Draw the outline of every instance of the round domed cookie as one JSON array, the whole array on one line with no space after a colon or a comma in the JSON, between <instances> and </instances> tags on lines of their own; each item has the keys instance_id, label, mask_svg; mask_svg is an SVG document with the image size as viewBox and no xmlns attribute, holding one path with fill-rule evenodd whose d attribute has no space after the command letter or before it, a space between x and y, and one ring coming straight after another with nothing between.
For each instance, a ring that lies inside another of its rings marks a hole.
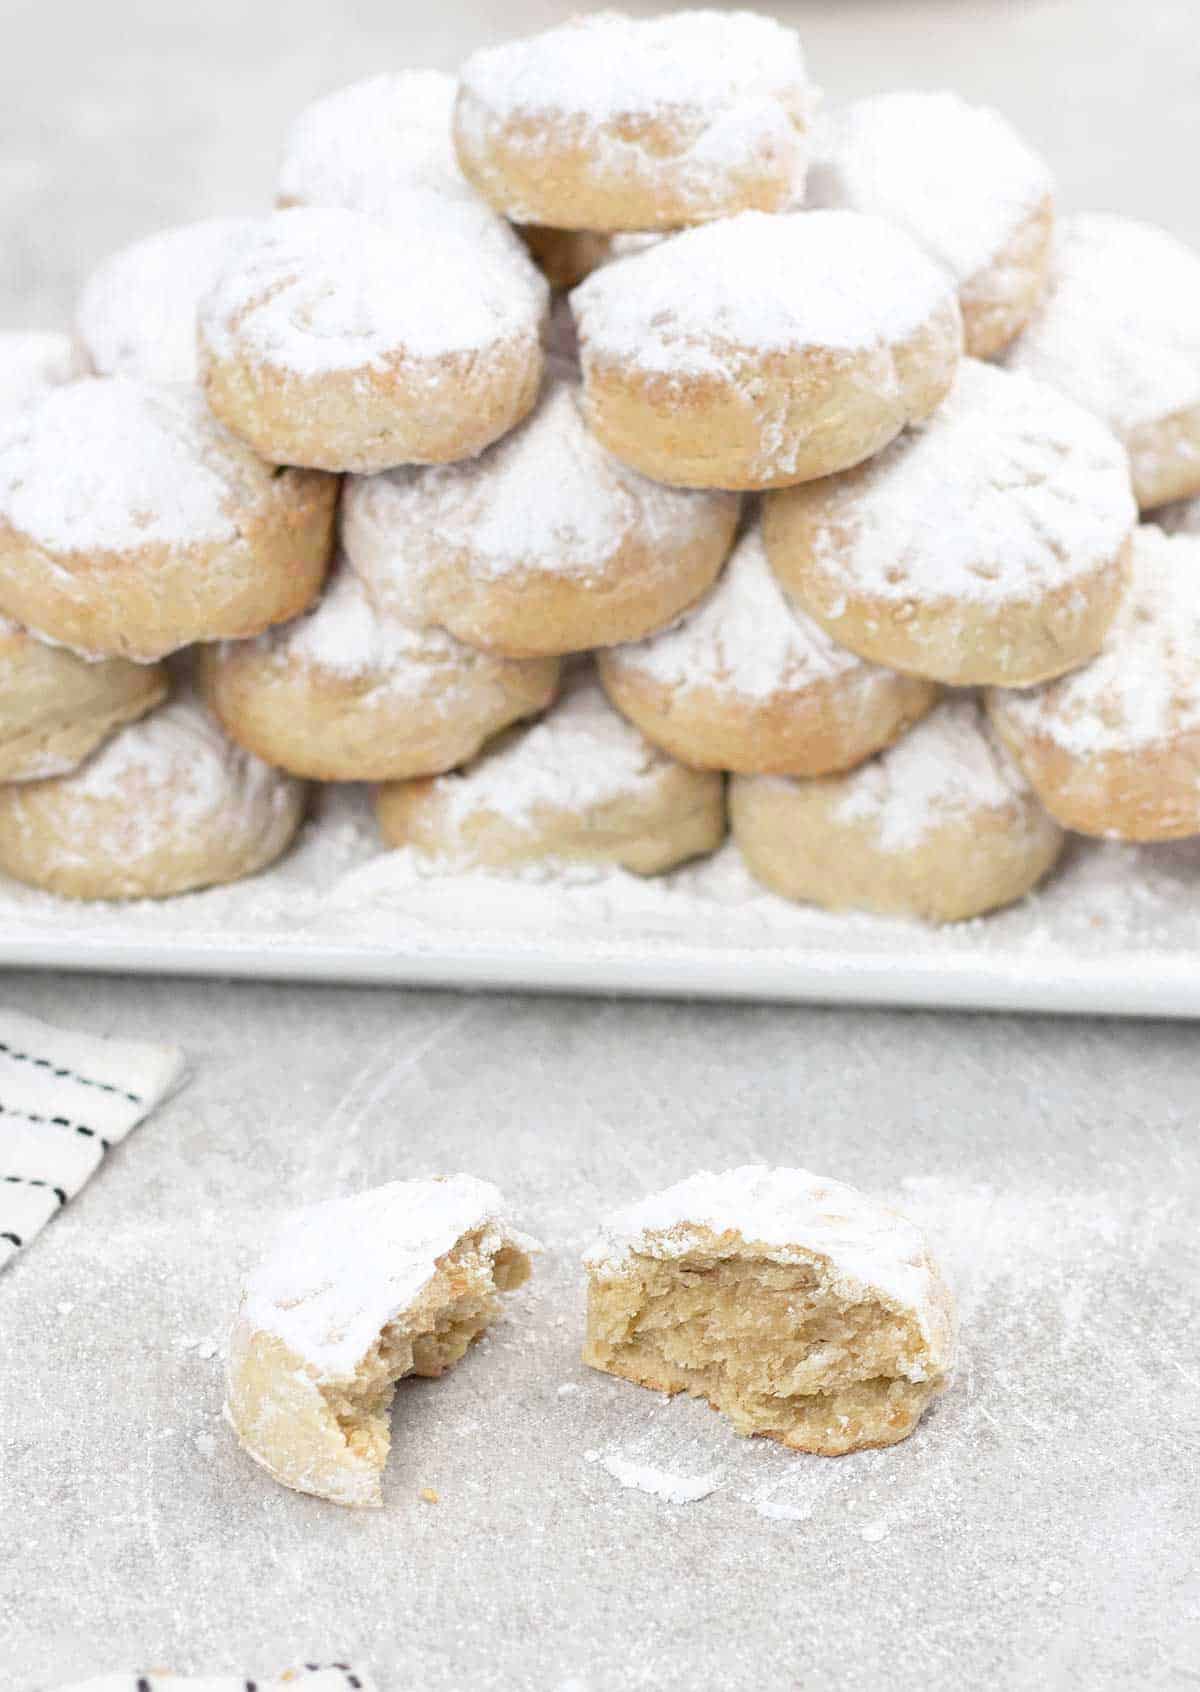
<instances>
[{"instance_id":1,"label":"round domed cookie","mask_svg":"<svg viewBox=\"0 0 1200 1692\"><path fill-rule=\"evenodd\" d=\"M576 652L637 637L668 622L712 584L732 544L739 503L737 494L675 489L658 485L611 457L592 436L580 413L577 382L561 368L549 377L537 409L517 430L476 458L443 468L400 470L348 484L343 521L350 553L378 603L389 605L397 573L402 604L408 600L413 558L420 558L424 615L469 643L515 657Z\"/></svg>"},{"instance_id":2,"label":"round domed cookie","mask_svg":"<svg viewBox=\"0 0 1200 1692\"><path fill-rule=\"evenodd\" d=\"M0 430L5 426L5 420L22 410L50 388L71 381L80 374L77 350L68 336L55 332L15 332L0 332Z\"/></svg>"},{"instance_id":3,"label":"round domed cookie","mask_svg":"<svg viewBox=\"0 0 1200 1692\"><path fill-rule=\"evenodd\" d=\"M851 908L942 922L968 919L1021 898L1054 866L1064 839L990 729L974 697L947 698L891 748L848 773L804 781L777 776L734 776L729 797L732 833L751 873L763 885L786 898L835 910Z\"/></svg>"},{"instance_id":4,"label":"round domed cookie","mask_svg":"<svg viewBox=\"0 0 1200 1692\"><path fill-rule=\"evenodd\" d=\"M904 229L950 272L956 285L963 316L966 352L978 358L990 358L1008 345L1030 317L1045 286L1053 224L1053 181L1047 167L997 111L972 105L951 92L904 91L864 98L828 115L818 127L806 201L812 207L841 208L880 216Z\"/></svg>"},{"instance_id":5,"label":"round domed cookie","mask_svg":"<svg viewBox=\"0 0 1200 1692\"><path fill-rule=\"evenodd\" d=\"M19 419L0 446L0 612L43 636L87 654L153 660L194 641L247 637L300 612L319 590L330 554L338 484L334 478L303 470L272 470L213 418L196 388L155 386L120 378L90 378L50 390Z\"/></svg>"},{"instance_id":6,"label":"round domed cookie","mask_svg":"<svg viewBox=\"0 0 1200 1692\"><path fill-rule=\"evenodd\" d=\"M121 659L89 661L61 647L47 645L0 616L0 783L41 779L66 773L75 767L118 727L150 710L167 696L167 676L161 665L137 665Z\"/></svg>"},{"instance_id":7,"label":"round domed cookie","mask_svg":"<svg viewBox=\"0 0 1200 1692\"><path fill-rule=\"evenodd\" d=\"M0 871L32 886L69 897L88 899L156 898L242 878L264 868L283 852L299 828L304 809L306 787L231 744L195 698L186 692L139 721L125 726L75 772L47 780L0 787Z\"/></svg>"},{"instance_id":8,"label":"round domed cookie","mask_svg":"<svg viewBox=\"0 0 1200 1692\"><path fill-rule=\"evenodd\" d=\"M1100 653L1085 668L1027 692L993 691L987 696L992 721L1046 807L1064 826L1089 835L1138 841L1178 839L1200 833L1200 538L1185 534L1169 537L1153 526L1142 526L1133 539L1130 585Z\"/></svg>"},{"instance_id":9,"label":"round domed cookie","mask_svg":"<svg viewBox=\"0 0 1200 1692\"><path fill-rule=\"evenodd\" d=\"M398 780L445 771L475 755L487 739L519 719L542 711L554 700L560 667L555 660L504 660L473 650L438 628L418 628L373 609L358 577L344 564L338 567L320 603L294 622L276 628L252 642L225 643L204 649L199 658L201 687L209 705L233 739L262 758L297 775L322 780Z\"/></svg>"},{"instance_id":10,"label":"round domed cookie","mask_svg":"<svg viewBox=\"0 0 1200 1692\"><path fill-rule=\"evenodd\" d=\"M537 288L526 247L514 229L481 198L461 174L453 143L452 124L457 82L449 73L424 69L411 69L371 76L317 99L296 117L286 137L277 190L277 206L341 207L399 224L410 231L425 221L454 227L464 239L488 246L494 263L511 267ZM599 238L563 236L582 262L585 250L581 243ZM569 263L568 245L559 252L559 263ZM430 206L428 195L442 203Z\"/></svg>"},{"instance_id":11,"label":"round domed cookie","mask_svg":"<svg viewBox=\"0 0 1200 1692\"><path fill-rule=\"evenodd\" d=\"M409 69L372 75L320 97L301 110L286 132L277 184L277 205L343 207L383 216L390 201L417 187L444 193L470 193L458 165L452 132L457 80L449 73L428 69Z\"/></svg>"},{"instance_id":12,"label":"round domed cookie","mask_svg":"<svg viewBox=\"0 0 1200 1692\"><path fill-rule=\"evenodd\" d=\"M952 382L963 344L960 311L950 278L902 230L853 212L824 211L769 216L755 211L677 235L597 271L570 296L579 331L587 419L603 444L618 457L658 480L676 485L764 489L826 476L869 457L940 404Z\"/></svg>"},{"instance_id":13,"label":"round domed cookie","mask_svg":"<svg viewBox=\"0 0 1200 1692\"><path fill-rule=\"evenodd\" d=\"M767 564L757 526L743 535L717 584L673 626L639 642L615 647L597 656L600 677L611 702L656 744L692 767L745 772L815 775L850 767L885 747L934 705L939 690L926 680L885 670L837 646L819 625L790 606Z\"/></svg>"},{"instance_id":14,"label":"round domed cookie","mask_svg":"<svg viewBox=\"0 0 1200 1692\"><path fill-rule=\"evenodd\" d=\"M1163 230L1119 215L1081 214L1062 219L1055 238L1048 290L1039 309L1006 358L1010 366L1054 386L1107 423L1128 449L1138 503L1143 511L1200 493L1200 311L1200 255Z\"/></svg>"},{"instance_id":15,"label":"round domed cookie","mask_svg":"<svg viewBox=\"0 0 1200 1692\"><path fill-rule=\"evenodd\" d=\"M221 217L163 230L121 249L101 264L84 285L76 310L75 335L89 369L98 374L126 376L157 383L197 382L197 313L199 303L237 246L257 226L253 219Z\"/></svg>"},{"instance_id":16,"label":"round domed cookie","mask_svg":"<svg viewBox=\"0 0 1200 1692\"><path fill-rule=\"evenodd\" d=\"M689 769L664 755L609 705L589 665L569 673L561 700L537 723L500 737L466 768L425 781L386 784L375 791L376 814L385 840L460 867L512 867L549 858L618 865L639 874L653 874L715 849L725 832L724 788L720 775Z\"/></svg>"},{"instance_id":17,"label":"round domed cookie","mask_svg":"<svg viewBox=\"0 0 1200 1692\"><path fill-rule=\"evenodd\" d=\"M637 20L609 10L577 18L544 33L475 52L462 67L454 127L458 156L465 175L493 205L514 221L570 230L652 230L694 224L748 209L781 211L802 191L809 117L814 100L797 34L768 18L714 9Z\"/></svg>"},{"instance_id":18,"label":"round domed cookie","mask_svg":"<svg viewBox=\"0 0 1200 1692\"><path fill-rule=\"evenodd\" d=\"M521 249L510 250L481 232L478 211L439 194L416 192L393 204L386 220L343 208L297 208L276 212L242 246L204 299L200 312L200 360L205 391L214 414L270 461L364 474L404 463L442 462L473 455L519 422L535 401L543 365L541 338L548 302L547 284Z\"/></svg>"},{"instance_id":19,"label":"round domed cookie","mask_svg":"<svg viewBox=\"0 0 1200 1692\"><path fill-rule=\"evenodd\" d=\"M1123 591L1129 538L1137 518L1124 450L1102 423L1045 385L977 361L964 361L952 393L940 410L866 464L821 482L770 494L765 504L764 535L770 562L786 591L841 644L881 664L956 685L1028 685L1083 663L1098 650Z\"/></svg>"}]
</instances>

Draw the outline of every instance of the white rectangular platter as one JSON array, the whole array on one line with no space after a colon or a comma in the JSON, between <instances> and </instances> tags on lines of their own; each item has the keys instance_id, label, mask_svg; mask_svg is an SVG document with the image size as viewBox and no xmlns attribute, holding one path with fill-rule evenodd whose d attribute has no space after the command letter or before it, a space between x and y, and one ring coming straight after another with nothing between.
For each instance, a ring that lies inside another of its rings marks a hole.
<instances>
[{"instance_id":1,"label":"white rectangular platter","mask_svg":"<svg viewBox=\"0 0 1200 1692\"><path fill-rule=\"evenodd\" d=\"M1200 1016L1200 841L1151 848L1075 842L1047 886L1010 911L946 928L792 906L754 887L731 845L711 860L647 882L623 873L549 872L512 878L430 872L404 852L381 852L361 793L336 791L282 864L251 881L157 903L81 904L27 891L0 877L0 966L502 989L1188 1017Z\"/></svg>"}]
</instances>

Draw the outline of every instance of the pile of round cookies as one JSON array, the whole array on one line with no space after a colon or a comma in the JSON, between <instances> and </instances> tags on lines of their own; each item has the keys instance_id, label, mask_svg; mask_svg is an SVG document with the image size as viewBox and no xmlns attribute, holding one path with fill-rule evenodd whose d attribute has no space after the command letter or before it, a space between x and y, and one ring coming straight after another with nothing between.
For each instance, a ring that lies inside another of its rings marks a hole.
<instances>
[{"instance_id":1,"label":"pile of round cookies","mask_svg":"<svg viewBox=\"0 0 1200 1692\"><path fill-rule=\"evenodd\" d=\"M83 288L74 334L0 337L0 869L76 898L160 896L249 874L280 855L302 823L309 782L370 782L383 839L457 868L580 858L652 874L717 848L729 827L754 877L788 899L951 920L1016 900L1052 868L1068 830L1142 842L1200 833L1200 503L1200 324L1200 259L1165 232L1113 215L1054 216L1050 173L1003 119L947 93L890 93L823 111L793 32L758 14L696 11L637 21L609 11L472 55L457 78L429 70L382 74L316 101L289 131L272 215L210 220L152 236L109 258Z\"/></svg>"}]
</instances>

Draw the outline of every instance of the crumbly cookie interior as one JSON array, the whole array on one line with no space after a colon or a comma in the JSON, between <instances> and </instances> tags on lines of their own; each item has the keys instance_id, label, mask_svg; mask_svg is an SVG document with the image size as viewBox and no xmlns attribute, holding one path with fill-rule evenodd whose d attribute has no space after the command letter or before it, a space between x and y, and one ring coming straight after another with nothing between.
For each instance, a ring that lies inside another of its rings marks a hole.
<instances>
[{"instance_id":1,"label":"crumbly cookie interior","mask_svg":"<svg viewBox=\"0 0 1200 1692\"><path fill-rule=\"evenodd\" d=\"M464 1236L439 1262L437 1272L417 1304L383 1327L376 1342L364 1358L351 1381L324 1388L325 1406L355 1458L378 1469L384 1467L390 1447L390 1411L398 1382L411 1374L436 1379L459 1361L490 1324L500 1309L499 1295L523 1285L531 1270L528 1256L510 1244L492 1252L484 1248L481 1230Z\"/></svg>"},{"instance_id":2,"label":"crumbly cookie interior","mask_svg":"<svg viewBox=\"0 0 1200 1692\"><path fill-rule=\"evenodd\" d=\"M592 1281L585 1361L655 1389L701 1397L728 1416L739 1434L773 1438L798 1449L832 1455L898 1441L911 1432L927 1402L944 1384L939 1375L917 1380L924 1343L914 1319L871 1298L855 1300L834 1289L818 1262L780 1263L750 1254L727 1256L696 1252L666 1260L633 1253L619 1277Z\"/></svg>"}]
</instances>

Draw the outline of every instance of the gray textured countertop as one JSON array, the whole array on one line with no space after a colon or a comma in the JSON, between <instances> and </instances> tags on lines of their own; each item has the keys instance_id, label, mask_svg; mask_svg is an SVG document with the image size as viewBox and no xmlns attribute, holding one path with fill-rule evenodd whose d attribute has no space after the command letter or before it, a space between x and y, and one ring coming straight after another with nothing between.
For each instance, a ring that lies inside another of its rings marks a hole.
<instances>
[{"instance_id":1,"label":"gray textured countertop","mask_svg":"<svg viewBox=\"0 0 1200 1692\"><path fill-rule=\"evenodd\" d=\"M346 1655L374 1673L381 1690L596 1692L613 1687L832 1688L1186 1688L1200 1669L1200 1366L1196 1035L1192 1027L8 975L3 999L63 1024L184 1044L191 1084L114 1156L86 1192L0 1280L0 1692L36 1692L120 1666L268 1673L292 1661ZM750 1160L802 1162L895 1201L927 1225L947 1256L963 1305L964 1360L957 1385L904 1447L828 1463L734 1440L718 1417L587 1373L577 1361L581 1311L578 1254L598 1210L694 1169ZM0 309L8 326L61 324L86 266L147 227L265 200L284 119L316 91L389 63L449 63L480 31L466 6L327 5L166 7L120 0L92 9L45 0L4 6L8 50L0 67ZM463 1168L497 1180L549 1252L502 1326L446 1381L401 1390L383 1512L355 1516L281 1491L237 1454L220 1421L219 1340L263 1220L272 1210L411 1173ZM1035 4L834 0L797 7L817 78L832 92L946 83L1005 107L1055 164L1067 203L1131 210L1200 237L1192 168L1200 139L1200 60L1192 0ZM618 1483L628 1464L716 1482L707 1498L679 1505ZM548 21L567 7L510 0L494 32Z\"/></svg>"}]
</instances>

